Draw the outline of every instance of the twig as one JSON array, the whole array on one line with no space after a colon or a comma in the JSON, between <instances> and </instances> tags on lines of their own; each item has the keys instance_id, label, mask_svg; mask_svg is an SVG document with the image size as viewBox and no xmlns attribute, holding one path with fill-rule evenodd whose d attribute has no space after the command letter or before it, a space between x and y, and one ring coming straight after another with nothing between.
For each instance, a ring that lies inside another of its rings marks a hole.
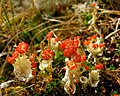
<instances>
[{"instance_id":1,"label":"twig","mask_svg":"<svg viewBox=\"0 0 120 96\"><path fill-rule=\"evenodd\" d=\"M120 22L120 18L118 18L118 21L116 25L115 32L118 28L118 26Z\"/></svg>"},{"instance_id":2,"label":"twig","mask_svg":"<svg viewBox=\"0 0 120 96\"><path fill-rule=\"evenodd\" d=\"M120 29L119 29L117 30L116 30L105 37L105 39L107 39L111 37L111 36L115 34L119 31L120 31Z\"/></svg>"},{"instance_id":3,"label":"twig","mask_svg":"<svg viewBox=\"0 0 120 96\"><path fill-rule=\"evenodd\" d=\"M53 22L63 23L63 21L54 19L44 18L43 19Z\"/></svg>"},{"instance_id":4,"label":"twig","mask_svg":"<svg viewBox=\"0 0 120 96\"><path fill-rule=\"evenodd\" d=\"M10 52L3 52L5 53L0 53L0 57L1 57L5 55L12 53Z\"/></svg>"},{"instance_id":5,"label":"twig","mask_svg":"<svg viewBox=\"0 0 120 96\"><path fill-rule=\"evenodd\" d=\"M107 39L110 38L113 35L116 34L117 32L120 31L120 29L118 29L118 26L120 22L120 18L118 18L118 21L116 25L115 31L106 36L105 39ZM118 29L118 30L117 29Z\"/></svg>"},{"instance_id":6,"label":"twig","mask_svg":"<svg viewBox=\"0 0 120 96\"><path fill-rule=\"evenodd\" d=\"M112 14L120 15L120 11L111 10L101 9L99 8L98 10L102 11L101 14L105 13Z\"/></svg>"},{"instance_id":7,"label":"twig","mask_svg":"<svg viewBox=\"0 0 120 96\"><path fill-rule=\"evenodd\" d=\"M91 52L88 56L88 60L87 58L88 62L89 60L92 55Z\"/></svg>"}]
</instances>

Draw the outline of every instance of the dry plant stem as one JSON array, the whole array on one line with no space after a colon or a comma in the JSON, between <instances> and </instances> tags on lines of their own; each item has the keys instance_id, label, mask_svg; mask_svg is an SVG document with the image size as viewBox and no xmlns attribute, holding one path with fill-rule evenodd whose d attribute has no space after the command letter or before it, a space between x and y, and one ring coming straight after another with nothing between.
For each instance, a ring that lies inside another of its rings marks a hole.
<instances>
[{"instance_id":1,"label":"dry plant stem","mask_svg":"<svg viewBox=\"0 0 120 96\"><path fill-rule=\"evenodd\" d=\"M118 21L116 25L115 32L118 28L118 26L120 22L120 18L118 18Z\"/></svg>"},{"instance_id":2,"label":"dry plant stem","mask_svg":"<svg viewBox=\"0 0 120 96\"><path fill-rule=\"evenodd\" d=\"M115 31L106 36L105 39L108 39L109 38L113 35L120 31L120 29L119 29Z\"/></svg>"},{"instance_id":3,"label":"dry plant stem","mask_svg":"<svg viewBox=\"0 0 120 96\"><path fill-rule=\"evenodd\" d=\"M31 40L30 47L32 44L34 39L36 38L36 36L38 36L38 34L40 34L41 32L44 32L44 31L52 28L57 27L62 25L67 25L68 24L68 22L65 22L65 23L60 23L61 24L51 25L51 26L46 27L43 29L42 30L35 34L35 36L32 38L32 41ZM75 23L76 24L75 22L71 22L71 25L72 23L74 24ZM78 24L78 23L77 24Z\"/></svg>"},{"instance_id":4,"label":"dry plant stem","mask_svg":"<svg viewBox=\"0 0 120 96\"><path fill-rule=\"evenodd\" d=\"M97 60L97 57L96 56L92 56L94 57L94 61L96 64Z\"/></svg>"},{"instance_id":5,"label":"dry plant stem","mask_svg":"<svg viewBox=\"0 0 120 96\"><path fill-rule=\"evenodd\" d=\"M51 43L49 38L48 43L48 48L50 48L50 43Z\"/></svg>"},{"instance_id":6,"label":"dry plant stem","mask_svg":"<svg viewBox=\"0 0 120 96\"><path fill-rule=\"evenodd\" d=\"M58 29L54 29L53 31L52 29L52 32L55 38L57 38L57 36L54 32Z\"/></svg>"},{"instance_id":7,"label":"dry plant stem","mask_svg":"<svg viewBox=\"0 0 120 96\"><path fill-rule=\"evenodd\" d=\"M52 78L52 66L51 65L53 64L49 64L48 69L50 78ZM51 63L52 63L52 62L51 61Z\"/></svg>"},{"instance_id":8,"label":"dry plant stem","mask_svg":"<svg viewBox=\"0 0 120 96\"><path fill-rule=\"evenodd\" d=\"M19 35L22 31L19 32L11 38L9 42L8 42L6 46L2 52L4 52L13 39ZM32 31L41 26L50 22L48 21L44 23L42 23L39 25L31 29L27 30L27 32L28 32Z\"/></svg>"},{"instance_id":9,"label":"dry plant stem","mask_svg":"<svg viewBox=\"0 0 120 96\"><path fill-rule=\"evenodd\" d=\"M53 18L60 19L65 19L70 18L74 15L72 14L73 15L69 15L57 17L53 17Z\"/></svg>"},{"instance_id":10,"label":"dry plant stem","mask_svg":"<svg viewBox=\"0 0 120 96\"><path fill-rule=\"evenodd\" d=\"M7 63L7 61L5 61L0 69L0 78L1 78L4 71L4 69Z\"/></svg>"},{"instance_id":11,"label":"dry plant stem","mask_svg":"<svg viewBox=\"0 0 120 96\"><path fill-rule=\"evenodd\" d=\"M96 23L97 18L96 14L97 16L96 12L97 14L97 9L95 7L93 14L92 18L93 16L92 21L92 23L90 24L92 24L94 29L96 32L96 33L100 35L100 33L96 27L95 23Z\"/></svg>"},{"instance_id":12,"label":"dry plant stem","mask_svg":"<svg viewBox=\"0 0 120 96\"><path fill-rule=\"evenodd\" d=\"M96 14L97 16L96 12L97 14L97 9L94 9L93 13L92 14L91 24L88 29L90 30L90 29L94 28L95 32L100 35L100 33L98 29L97 28L95 23L96 23L97 18Z\"/></svg>"},{"instance_id":13,"label":"dry plant stem","mask_svg":"<svg viewBox=\"0 0 120 96\"><path fill-rule=\"evenodd\" d=\"M61 28L53 30L54 32L59 31L63 31L76 30L80 30L80 28L66 28L62 29L64 28ZM56 39L57 36L54 35Z\"/></svg>"},{"instance_id":14,"label":"dry plant stem","mask_svg":"<svg viewBox=\"0 0 120 96\"><path fill-rule=\"evenodd\" d=\"M102 11L101 14L108 13L109 14L113 14L120 15L120 11L111 10L101 9L99 8L98 10Z\"/></svg>"},{"instance_id":15,"label":"dry plant stem","mask_svg":"<svg viewBox=\"0 0 120 96\"><path fill-rule=\"evenodd\" d=\"M110 38L113 35L116 34L117 32L120 31L120 29L118 29L118 26L120 22L120 18L118 18L118 21L116 25L115 31L106 36L105 39L107 39ZM117 29L118 29L118 30Z\"/></svg>"},{"instance_id":16,"label":"dry plant stem","mask_svg":"<svg viewBox=\"0 0 120 96\"><path fill-rule=\"evenodd\" d=\"M94 23L93 28L95 29L96 33L100 35L100 33L96 27Z\"/></svg>"},{"instance_id":17,"label":"dry plant stem","mask_svg":"<svg viewBox=\"0 0 120 96\"><path fill-rule=\"evenodd\" d=\"M116 69L118 70L107 70L105 71L112 72L120 72L120 69Z\"/></svg>"},{"instance_id":18,"label":"dry plant stem","mask_svg":"<svg viewBox=\"0 0 120 96\"><path fill-rule=\"evenodd\" d=\"M116 79L119 78L117 73L119 73L120 71L120 70L116 72L115 70L105 70L106 74L107 74Z\"/></svg>"},{"instance_id":19,"label":"dry plant stem","mask_svg":"<svg viewBox=\"0 0 120 96\"><path fill-rule=\"evenodd\" d=\"M90 57L91 59L92 54L90 53L88 56L87 60L89 61Z\"/></svg>"},{"instance_id":20,"label":"dry plant stem","mask_svg":"<svg viewBox=\"0 0 120 96\"><path fill-rule=\"evenodd\" d=\"M115 7L114 9L113 2L110 0L109 2L111 7L113 7L111 8L115 10L117 8Z\"/></svg>"},{"instance_id":21,"label":"dry plant stem","mask_svg":"<svg viewBox=\"0 0 120 96\"><path fill-rule=\"evenodd\" d=\"M28 32L32 31L44 25L49 23L51 21L47 21L45 22L40 24L31 29L28 29Z\"/></svg>"},{"instance_id":22,"label":"dry plant stem","mask_svg":"<svg viewBox=\"0 0 120 96\"><path fill-rule=\"evenodd\" d=\"M44 18L45 20L53 22L63 23L64 22L60 20L52 19Z\"/></svg>"},{"instance_id":23,"label":"dry plant stem","mask_svg":"<svg viewBox=\"0 0 120 96\"><path fill-rule=\"evenodd\" d=\"M17 91L15 91L14 94L18 94L18 93L27 89L28 88L30 88L34 86L36 84L32 84L32 85L26 87ZM9 93L12 94L13 94L13 93Z\"/></svg>"},{"instance_id":24,"label":"dry plant stem","mask_svg":"<svg viewBox=\"0 0 120 96\"><path fill-rule=\"evenodd\" d=\"M3 52L5 53L0 53L0 57L5 56L3 55L11 54L11 52Z\"/></svg>"},{"instance_id":25,"label":"dry plant stem","mask_svg":"<svg viewBox=\"0 0 120 96\"><path fill-rule=\"evenodd\" d=\"M7 38L9 37L5 34L0 34L1 37Z\"/></svg>"},{"instance_id":26,"label":"dry plant stem","mask_svg":"<svg viewBox=\"0 0 120 96\"><path fill-rule=\"evenodd\" d=\"M69 22L68 25L70 25L71 21L76 17L79 12L80 11L77 12L74 14L73 15L69 21L67 22Z\"/></svg>"},{"instance_id":27,"label":"dry plant stem","mask_svg":"<svg viewBox=\"0 0 120 96\"><path fill-rule=\"evenodd\" d=\"M63 24L57 24L55 25L54 25L46 27L37 33L35 35L32 39L31 44L30 42L30 46L31 46L33 42L36 37L37 36L39 36L37 35L44 31L52 28L57 27Z\"/></svg>"}]
</instances>

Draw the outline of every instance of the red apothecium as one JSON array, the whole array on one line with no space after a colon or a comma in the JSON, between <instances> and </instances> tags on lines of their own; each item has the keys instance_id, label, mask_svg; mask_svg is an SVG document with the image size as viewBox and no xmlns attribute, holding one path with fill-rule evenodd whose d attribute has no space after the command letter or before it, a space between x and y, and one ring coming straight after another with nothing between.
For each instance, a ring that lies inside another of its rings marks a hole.
<instances>
[{"instance_id":1,"label":"red apothecium","mask_svg":"<svg viewBox=\"0 0 120 96\"><path fill-rule=\"evenodd\" d=\"M22 54L26 52L28 49L28 44L24 42L20 42L22 43L19 43L17 47L16 46L16 50L18 51L18 53Z\"/></svg>"},{"instance_id":2,"label":"red apothecium","mask_svg":"<svg viewBox=\"0 0 120 96\"><path fill-rule=\"evenodd\" d=\"M30 58L31 63L33 60L34 62L35 55L36 54L32 54Z\"/></svg>"},{"instance_id":3,"label":"red apothecium","mask_svg":"<svg viewBox=\"0 0 120 96\"><path fill-rule=\"evenodd\" d=\"M55 38L55 40L57 43L60 39L59 38Z\"/></svg>"},{"instance_id":4,"label":"red apothecium","mask_svg":"<svg viewBox=\"0 0 120 96\"><path fill-rule=\"evenodd\" d=\"M47 49L43 51L41 55L43 59L48 60L54 56L54 52L52 50L48 49Z\"/></svg>"},{"instance_id":5,"label":"red apothecium","mask_svg":"<svg viewBox=\"0 0 120 96\"><path fill-rule=\"evenodd\" d=\"M95 64L95 69L102 69L103 68L103 64L101 63L96 65Z\"/></svg>"},{"instance_id":6,"label":"red apothecium","mask_svg":"<svg viewBox=\"0 0 120 96\"><path fill-rule=\"evenodd\" d=\"M36 62L32 61L31 64L32 68L36 68L37 65Z\"/></svg>"},{"instance_id":7,"label":"red apothecium","mask_svg":"<svg viewBox=\"0 0 120 96\"><path fill-rule=\"evenodd\" d=\"M86 60L86 55L84 53L81 57L81 62L87 61Z\"/></svg>"},{"instance_id":8,"label":"red apothecium","mask_svg":"<svg viewBox=\"0 0 120 96\"><path fill-rule=\"evenodd\" d=\"M12 64L14 62L15 58L9 56L9 57L6 58L9 63Z\"/></svg>"},{"instance_id":9,"label":"red apothecium","mask_svg":"<svg viewBox=\"0 0 120 96\"><path fill-rule=\"evenodd\" d=\"M63 53L64 55L65 56L69 58L73 55L76 54L76 50L75 46L69 45L71 46L66 46L69 47L65 49Z\"/></svg>"},{"instance_id":10,"label":"red apothecium","mask_svg":"<svg viewBox=\"0 0 120 96\"><path fill-rule=\"evenodd\" d=\"M77 62L81 62L81 56L78 54L76 54L74 60L73 61Z\"/></svg>"},{"instance_id":11,"label":"red apothecium","mask_svg":"<svg viewBox=\"0 0 120 96\"><path fill-rule=\"evenodd\" d=\"M98 48L98 44L93 43L92 46L94 48Z\"/></svg>"},{"instance_id":12,"label":"red apothecium","mask_svg":"<svg viewBox=\"0 0 120 96\"><path fill-rule=\"evenodd\" d=\"M16 49L13 53L12 51L12 57L15 58L19 55L18 51Z\"/></svg>"},{"instance_id":13,"label":"red apothecium","mask_svg":"<svg viewBox=\"0 0 120 96\"><path fill-rule=\"evenodd\" d=\"M48 40L52 38L53 33L52 32L48 32L46 36L47 41Z\"/></svg>"}]
</instances>

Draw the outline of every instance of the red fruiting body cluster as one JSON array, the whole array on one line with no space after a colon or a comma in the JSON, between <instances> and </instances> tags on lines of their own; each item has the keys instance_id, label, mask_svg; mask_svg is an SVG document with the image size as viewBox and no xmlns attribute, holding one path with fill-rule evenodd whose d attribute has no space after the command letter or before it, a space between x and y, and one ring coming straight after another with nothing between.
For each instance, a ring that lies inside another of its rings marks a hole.
<instances>
[{"instance_id":1,"label":"red fruiting body cluster","mask_svg":"<svg viewBox=\"0 0 120 96\"><path fill-rule=\"evenodd\" d=\"M36 54L32 54L30 58L30 61L34 61L35 55Z\"/></svg>"},{"instance_id":2,"label":"red fruiting body cluster","mask_svg":"<svg viewBox=\"0 0 120 96\"><path fill-rule=\"evenodd\" d=\"M93 43L92 46L94 49L97 48L98 48L98 44Z\"/></svg>"},{"instance_id":3,"label":"red fruiting body cluster","mask_svg":"<svg viewBox=\"0 0 120 96\"><path fill-rule=\"evenodd\" d=\"M73 40L69 39L65 39L67 40L62 41L60 45L60 47L63 51L65 49L67 45L72 45L73 44Z\"/></svg>"},{"instance_id":4,"label":"red fruiting body cluster","mask_svg":"<svg viewBox=\"0 0 120 96\"><path fill-rule=\"evenodd\" d=\"M12 57L15 58L19 55L18 51L16 49L13 53L12 51Z\"/></svg>"},{"instance_id":5,"label":"red fruiting body cluster","mask_svg":"<svg viewBox=\"0 0 120 96\"><path fill-rule=\"evenodd\" d=\"M55 40L57 43L60 39L59 38L55 38Z\"/></svg>"},{"instance_id":6,"label":"red fruiting body cluster","mask_svg":"<svg viewBox=\"0 0 120 96\"><path fill-rule=\"evenodd\" d=\"M23 54L28 50L28 44L24 42L21 42L21 44L20 42L16 48L16 51L18 51L18 53Z\"/></svg>"},{"instance_id":7,"label":"red fruiting body cluster","mask_svg":"<svg viewBox=\"0 0 120 96\"><path fill-rule=\"evenodd\" d=\"M81 62L85 62L86 60L86 55L84 53L81 57Z\"/></svg>"},{"instance_id":8,"label":"red fruiting body cluster","mask_svg":"<svg viewBox=\"0 0 120 96\"><path fill-rule=\"evenodd\" d=\"M86 60L86 55L83 54L81 57L78 53L75 55L75 59L74 57L73 61L78 62L85 62Z\"/></svg>"},{"instance_id":9,"label":"red fruiting body cluster","mask_svg":"<svg viewBox=\"0 0 120 96\"><path fill-rule=\"evenodd\" d=\"M32 68L36 68L36 62L32 61L31 64Z\"/></svg>"},{"instance_id":10,"label":"red fruiting body cluster","mask_svg":"<svg viewBox=\"0 0 120 96\"><path fill-rule=\"evenodd\" d=\"M76 48L75 47L71 45L71 47L69 44L68 48L65 49L63 53L64 55L65 56L69 58L73 55L77 54L76 53Z\"/></svg>"},{"instance_id":11,"label":"red fruiting body cluster","mask_svg":"<svg viewBox=\"0 0 120 96\"><path fill-rule=\"evenodd\" d=\"M71 59L75 62L82 62L86 61L86 56L84 55L80 56L80 55L77 51L77 50L79 47L79 40L81 37L82 36L79 36L75 37L72 41L71 39L67 39L61 42L60 47L63 51L64 50L63 52L64 56L68 57L69 58L74 57Z\"/></svg>"},{"instance_id":12,"label":"red fruiting body cluster","mask_svg":"<svg viewBox=\"0 0 120 96\"><path fill-rule=\"evenodd\" d=\"M7 61L11 64L14 63L15 59L15 57L16 59L19 54L24 54L28 49L28 44L24 42L20 42L22 43L19 43L14 52L12 52L12 57L8 56L10 57L7 57ZM32 71L32 75L35 75L36 73L34 69L36 68L36 62L34 62L35 55L33 53L30 59L31 65L31 66L33 70Z\"/></svg>"},{"instance_id":13,"label":"red fruiting body cluster","mask_svg":"<svg viewBox=\"0 0 120 96\"><path fill-rule=\"evenodd\" d=\"M31 66L33 69L37 67L35 66L37 66L35 60L34 62L35 54L32 54L30 58Z\"/></svg>"},{"instance_id":14,"label":"red fruiting body cluster","mask_svg":"<svg viewBox=\"0 0 120 96\"><path fill-rule=\"evenodd\" d=\"M97 5L96 2L92 2L90 5L90 6L95 7Z\"/></svg>"},{"instance_id":15,"label":"red fruiting body cluster","mask_svg":"<svg viewBox=\"0 0 120 96\"><path fill-rule=\"evenodd\" d=\"M104 35L102 34L100 34L100 37L104 38Z\"/></svg>"},{"instance_id":16,"label":"red fruiting body cluster","mask_svg":"<svg viewBox=\"0 0 120 96\"><path fill-rule=\"evenodd\" d=\"M106 45L104 44L99 44L99 47L102 48Z\"/></svg>"},{"instance_id":17,"label":"red fruiting body cluster","mask_svg":"<svg viewBox=\"0 0 120 96\"><path fill-rule=\"evenodd\" d=\"M46 39L49 40L51 39L53 34L51 33L53 32L48 32L46 36Z\"/></svg>"},{"instance_id":18,"label":"red fruiting body cluster","mask_svg":"<svg viewBox=\"0 0 120 96\"><path fill-rule=\"evenodd\" d=\"M73 46L77 49L79 45L79 40L76 38L73 39L75 40L67 39L61 42L60 47L63 51L64 50L68 48L70 47L68 46Z\"/></svg>"},{"instance_id":19,"label":"red fruiting body cluster","mask_svg":"<svg viewBox=\"0 0 120 96\"><path fill-rule=\"evenodd\" d=\"M48 60L54 56L54 52L52 50L48 49L47 49L43 51L41 55L43 59Z\"/></svg>"},{"instance_id":20,"label":"red fruiting body cluster","mask_svg":"<svg viewBox=\"0 0 120 96\"><path fill-rule=\"evenodd\" d=\"M35 76L36 75L36 71L34 70L32 70L32 75Z\"/></svg>"},{"instance_id":21,"label":"red fruiting body cluster","mask_svg":"<svg viewBox=\"0 0 120 96\"><path fill-rule=\"evenodd\" d=\"M74 60L72 61L77 62L81 62L81 56L78 54L76 54Z\"/></svg>"},{"instance_id":22,"label":"red fruiting body cluster","mask_svg":"<svg viewBox=\"0 0 120 96\"><path fill-rule=\"evenodd\" d=\"M75 83L79 83L79 80L77 79L76 78Z\"/></svg>"},{"instance_id":23,"label":"red fruiting body cluster","mask_svg":"<svg viewBox=\"0 0 120 96\"><path fill-rule=\"evenodd\" d=\"M85 45L89 45L90 43L90 42L86 40L82 43Z\"/></svg>"},{"instance_id":24,"label":"red fruiting body cluster","mask_svg":"<svg viewBox=\"0 0 120 96\"><path fill-rule=\"evenodd\" d=\"M89 66L84 66L86 70L89 70Z\"/></svg>"},{"instance_id":25,"label":"red fruiting body cluster","mask_svg":"<svg viewBox=\"0 0 120 96\"><path fill-rule=\"evenodd\" d=\"M90 38L95 39L99 36L95 35L94 35Z\"/></svg>"},{"instance_id":26,"label":"red fruiting body cluster","mask_svg":"<svg viewBox=\"0 0 120 96\"><path fill-rule=\"evenodd\" d=\"M86 46L89 45L91 40L95 40L98 36L96 35L94 35L89 37L82 43ZM96 49L97 48L99 47L102 48L106 45L102 43L103 44L92 43L92 48ZM105 36L101 35L99 36L103 38Z\"/></svg>"},{"instance_id":27,"label":"red fruiting body cluster","mask_svg":"<svg viewBox=\"0 0 120 96\"><path fill-rule=\"evenodd\" d=\"M87 37L87 40L93 40L91 39L95 40L98 36L96 35L91 36Z\"/></svg>"},{"instance_id":28,"label":"red fruiting body cluster","mask_svg":"<svg viewBox=\"0 0 120 96\"><path fill-rule=\"evenodd\" d=\"M65 54L63 55L69 58L73 55L77 54L77 49L79 46L79 41L77 37L75 38L73 39L75 40L67 39L61 42L60 47L63 51L64 50L63 54Z\"/></svg>"},{"instance_id":29,"label":"red fruiting body cluster","mask_svg":"<svg viewBox=\"0 0 120 96\"><path fill-rule=\"evenodd\" d=\"M35 61L34 62L35 54L32 54L30 58L31 66L32 70L32 74L33 76L36 75L36 70L35 69L37 65Z\"/></svg>"},{"instance_id":30,"label":"red fruiting body cluster","mask_svg":"<svg viewBox=\"0 0 120 96\"><path fill-rule=\"evenodd\" d=\"M11 56L7 57L7 61L11 64L14 62L15 58L13 57L9 57Z\"/></svg>"},{"instance_id":31,"label":"red fruiting body cluster","mask_svg":"<svg viewBox=\"0 0 120 96\"><path fill-rule=\"evenodd\" d=\"M12 57L7 57L7 61L11 64L14 62L16 57L20 54L21 54L25 53L28 49L28 44L24 42L20 42L22 43L19 43L14 52L12 52Z\"/></svg>"},{"instance_id":32,"label":"red fruiting body cluster","mask_svg":"<svg viewBox=\"0 0 120 96\"><path fill-rule=\"evenodd\" d=\"M70 60L71 61L67 61L66 64L70 70L72 70L78 67L77 66L77 65L74 61Z\"/></svg>"},{"instance_id":33,"label":"red fruiting body cluster","mask_svg":"<svg viewBox=\"0 0 120 96\"><path fill-rule=\"evenodd\" d=\"M95 65L95 69L103 69L103 64L100 63L100 64Z\"/></svg>"}]
</instances>

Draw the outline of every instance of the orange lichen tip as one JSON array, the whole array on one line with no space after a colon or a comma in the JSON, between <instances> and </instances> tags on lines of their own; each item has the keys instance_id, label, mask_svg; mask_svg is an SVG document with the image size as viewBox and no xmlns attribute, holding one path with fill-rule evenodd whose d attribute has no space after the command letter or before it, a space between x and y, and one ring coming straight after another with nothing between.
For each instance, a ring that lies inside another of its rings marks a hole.
<instances>
[{"instance_id":1,"label":"orange lichen tip","mask_svg":"<svg viewBox=\"0 0 120 96\"><path fill-rule=\"evenodd\" d=\"M28 49L28 44L24 42L20 42L16 48L16 51L18 51L18 53L22 54L26 52Z\"/></svg>"},{"instance_id":2,"label":"orange lichen tip","mask_svg":"<svg viewBox=\"0 0 120 96\"><path fill-rule=\"evenodd\" d=\"M86 40L82 43L85 45L89 45L90 43L90 42Z\"/></svg>"},{"instance_id":3,"label":"orange lichen tip","mask_svg":"<svg viewBox=\"0 0 120 96\"><path fill-rule=\"evenodd\" d=\"M96 39L97 37L97 35L93 35L92 38L92 39Z\"/></svg>"}]
</instances>

